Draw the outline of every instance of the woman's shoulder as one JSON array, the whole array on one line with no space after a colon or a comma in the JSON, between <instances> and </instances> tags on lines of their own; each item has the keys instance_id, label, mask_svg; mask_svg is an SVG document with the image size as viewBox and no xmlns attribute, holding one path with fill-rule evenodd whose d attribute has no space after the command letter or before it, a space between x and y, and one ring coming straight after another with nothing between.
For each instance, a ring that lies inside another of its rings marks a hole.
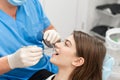
<instances>
[{"instance_id":1,"label":"woman's shoulder","mask_svg":"<svg viewBox=\"0 0 120 80\"><path fill-rule=\"evenodd\" d=\"M53 73L45 69L41 69L43 70L40 70L33 75L29 80L47 80L45 79L50 80L49 77L55 73Z\"/></svg>"}]
</instances>

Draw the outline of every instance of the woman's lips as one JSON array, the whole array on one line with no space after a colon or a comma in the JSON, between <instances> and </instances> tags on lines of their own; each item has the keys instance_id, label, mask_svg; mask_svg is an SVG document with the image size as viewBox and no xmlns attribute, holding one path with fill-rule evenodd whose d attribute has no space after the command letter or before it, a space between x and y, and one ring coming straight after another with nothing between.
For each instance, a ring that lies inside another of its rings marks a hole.
<instances>
[{"instance_id":1,"label":"woman's lips","mask_svg":"<svg viewBox=\"0 0 120 80\"><path fill-rule=\"evenodd\" d=\"M52 53L52 58L54 56L58 56L59 54L58 53L54 53L53 55Z\"/></svg>"}]
</instances>

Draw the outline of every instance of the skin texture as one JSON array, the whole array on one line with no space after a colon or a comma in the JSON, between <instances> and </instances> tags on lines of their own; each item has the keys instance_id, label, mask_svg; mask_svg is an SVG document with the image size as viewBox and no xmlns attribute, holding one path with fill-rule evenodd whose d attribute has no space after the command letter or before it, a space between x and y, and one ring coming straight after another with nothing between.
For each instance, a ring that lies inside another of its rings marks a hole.
<instances>
[{"instance_id":1,"label":"skin texture","mask_svg":"<svg viewBox=\"0 0 120 80\"><path fill-rule=\"evenodd\" d=\"M0 58L0 74L2 74L11 70L8 64L8 62L7 57L4 57Z\"/></svg>"}]
</instances>

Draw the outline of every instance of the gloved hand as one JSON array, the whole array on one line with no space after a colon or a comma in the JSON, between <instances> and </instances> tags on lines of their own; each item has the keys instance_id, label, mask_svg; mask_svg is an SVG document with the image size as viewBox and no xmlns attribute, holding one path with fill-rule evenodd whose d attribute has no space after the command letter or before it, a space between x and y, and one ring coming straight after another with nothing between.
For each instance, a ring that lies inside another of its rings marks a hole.
<instances>
[{"instance_id":1,"label":"gloved hand","mask_svg":"<svg viewBox=\"0 0 120 80\"><path fill-rule=\"evenodd\" d=\"M54 30L47 30L46 32L45 30L44 36L44 40L45 44L49 47L53 47L51 45L55 44L56 42L60 41L60 35L58 34L59 33Z\"/></svg>"},{"instance_id":2,"label":"gloved hand","mask_svg":"<svg viewBox=\"0 0 120 80\"><path fill-rule=\"evenodd\" d=\"M8 57L8 63L11 69L17 68L21 68L25 67L32 66L38 63L40 59L43 55L42 54L42 48L40 48L36 46L29 46L21 48L14 53L10 55L6 56Z\"/></svg>"}]
</instances>

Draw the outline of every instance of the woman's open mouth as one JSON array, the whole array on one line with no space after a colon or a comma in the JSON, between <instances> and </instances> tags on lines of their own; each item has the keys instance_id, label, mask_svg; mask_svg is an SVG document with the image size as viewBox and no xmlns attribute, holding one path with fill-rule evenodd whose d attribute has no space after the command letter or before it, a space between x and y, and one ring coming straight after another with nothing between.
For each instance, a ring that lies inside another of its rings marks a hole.
<instances>
[{"instance_id":1,"label":"woman's open mouth","mask_svg":"<svg viewBox=\"0 0 120 80\"><path fill-rule=\"evenodd\" d=\"M60 55L57 53L55 53L55 55Z\"/></svg>"}]
</instances>

